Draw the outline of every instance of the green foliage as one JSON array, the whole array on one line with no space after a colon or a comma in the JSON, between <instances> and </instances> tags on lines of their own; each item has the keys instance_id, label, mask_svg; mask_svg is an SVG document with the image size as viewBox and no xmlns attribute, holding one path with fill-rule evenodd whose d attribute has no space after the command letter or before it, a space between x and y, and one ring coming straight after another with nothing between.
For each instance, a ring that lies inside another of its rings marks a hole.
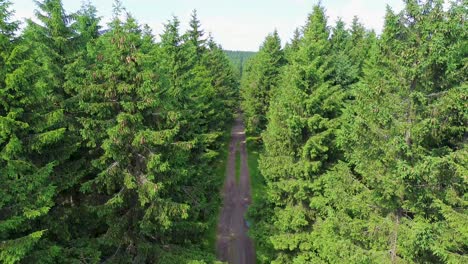
<instances>
[{"instance_id":1,"label":"green foliage","mask_svg":"<svg viewBox=\"0 0 468 264\"><path fill-rule=\"evenodd\" d=\"M366 30L356 17L348 28L340 19L333 28L328 25L324 8L315 5L304 27L296 30L293 39L282 49L277 32L268 35L258 53L223 51L210 36L206 37L195 10L186 33L180 34L180 22L175 17L166 24L160 42L156 42L148 26L139 24L116 0L113 19L102 32L96 9L86 1L77 13L67 14L60 0L37 1L36 20L28 20L22 32L18 32L18 22L11 20L10 0L0 0L0 263L216 263L212 244L213 228L220 202L218 195L221 184L220 160L225 158L226 129L230 124L240 98L249 134L249 165L253 179L253 203L248 215L259 263L467 263L468 220L466 195L468 170L467 135L468 111L466 105L468 87L466 1L454 1L444 7L443 0L426 1L406 0L404 10L396 14L388 7L382 36Z\"/></svg>"},{"instance_id":2,"label":"green foliage","mask_svg":"<svg viewBox=\"0 0 468 264\"><path fill-rule=\"evenodd\" d=\"M331 69L327 58L330 54L329 33L323 8L317 5L309 18L297 51L282 72L280 83L271 102L268 114L268 124L267 129L263 134L263 139L265 146L265 151L260 160L260 169L267 182L268 202L274 208L268 224L273 228L269 239L274 250L285 252L298 252L285 259L282 253L276 256L278 262L298 260L307 261L319 260L314 255L315 247L305 246L311 242L308 232L317 220L316 212L310 205L314 196L314 189L318 176L327 171L339 157L334 141L344 97L341 87L327 82L327 74Z\"/></svg>"},{"instance_id":3,"label":"green foliage","mask_svg":"<svg viewBox=\"0 0 468 264\"><path fill-rule=\"evenodd\" d=\"M104 34L99 34L99 20L96 9L87 2L76 14L66 14L60 0L38 1L37 24L30 19L21 36L15 38L17 23L8 21L11 14L6 1L0 1L1 37L0 110L0 263L73 263L84 262L212 263L215 258L206 242L220 201L213 193L218 193L221 182L214 167L224 142L224 131L231 122L237 96L237 82L234 70L222 50L211 38L205 39L199 22L194 11L189 31L183 35L179 35L177 18L169 23L160 43L156 43L148 27L142 26L116 0L113 19Z\"/></svg>"},{"instance_id":4,"label":"green foliage","mask_svg":"<svg viewBox=\"0 0 468 264\"><path fill-rule=\"evenodd\" d=\"M238 51L224 50L224 52L229 59L229 60L233 65L236 73L238 77L238 79L241 79L245 71L245 69L246 65L250 58L254 56L257 52L247 51Z\"/></svg>"},{"instance_id":5,"label":"green foliage","mask_svg":"<svg viewBox=\"0 0 468 264\"><path fill-rule=\"evenodd\" d=\"M163 100L163 90L157 80L158 68L148 60L152 58L141 50L144 40L140 29L135 20L129 15L125 22L119 19L120 14L116 13L107 33L98 39L95 45L90 46L85 60L91 62L87 69L80 91L80 107L86 114L79 120L83 127L81 133L88 146L99 146L101 150L92 162L97 172L96 177L84 184L92 191L106 195L106 201L99 205L99 214L107 226L107 230L101 238L107 246L120 247L133 247L131 254L135 259L146 258L145 252L152 234L165 232L172 224L172 218L186 218L188 205L171 201L165 198L166 186L171 186L164 175L171 174L177 178L176 164L184 163L185 151L182 143L172 144L179 128L164 118L167 110ZM169 161L167 156L169 151L182 152ZM158 111L164 116L158 118L152 114ZM116 259L129 257L116 254ZM154 68L145 67L151 64Z\"/></svg>"},{"instance_id":6,"label":"green foliage","mask_svg":"<svg viewBox=\"0 0 468 264\"><path fill-rule=\"evenodd\" d=\"M270 101L266 129L263 134L264 150L259 159L260 171L266 181L264 199L254 203L249 214L255 223L251 232L257 241L263 241L258 253L260 263L466 263L467 231L463 224L467 222L466 205L466 133L467 113L465 104L467 88L466 83L466 32L466 3L455 2L445 11L441 1L406 1L406 8L397 15L388 8L383 35L377 38L373 32L367 32L355 18L349 30L340 20L331 31L327 25L323 8L316 5L306 25L285 48L286 64L280 74L281 79ZM243 102L250 107L263 97L258 96Z\"/></svg>"},{"instance_id":7,"label":"green foliage","mask_svg":"<svg viewBox=\"0 0 468 264\"><path fill-rule=\"evenodd\" d=\"M252 204L249 208L248 215L247 215L249 223L249 235L256 238L255 243L256 254L258 262L263 263L267 261L268 257L267 253L268 249L268 242L265 238L267 235L268 230L262 229L266 220L267 213L260 215L258 210L264 210L263 206L265 201L266 191L265 180L259 170L258 164L261 146L258 145L256 138L249 137L247 139L248 163L249 173L251 181L252 195Z\"/></svg>"},{"instance_id":8,"label":"green foliage","mask_svg":"<svg viewBox=\"0 0 468 264\"><path fill-rule=\"evenodd\" d=\"M273 91L279 80L280 67L284 64L284 55L281 46L281 42L277 31L275 31L267 37L261 47L259 52L250 60L246 67L246 72L242 78L241 87L241 93L242 101L241 105L245 118L247 131L257 135L261 133L266 127L267 120L266 115L270 104L270 100L274 92Z\"/></svg>"},{"instance_id":9,"label":"green foliage","mask_svg":"<svg viewBox=\"0 0 468 264\"><path fill-rule=\"evenodd\" d=\"M462 90L466 79L451 80L452 71L459 71L460 62L455 62L445 59L453 56L453 46L459 46L458 41L446 37L450 24L447 13L443 10L441 2L419 4L409 0L405 9L399 15L387 10L385 31L382 36L381 47L366 65L362 81L356 88L357 100L348 108L347 121L341 137L342 145L350 162L366 187L372 191L374 198L371 203L378 209L373 212L379 217L389 219L390 224L381 236L388 239L375 247L390 252L387 261L447 263L463 260L463 248L467 242L454 241L449 245L444 242L446 233L454 232L463 237L463 231L456 228L452 218L446 216L448 208L463 208L462 198L467 189L463 185L463 175L467 165L456 157L467 155L461 134L437 133L439 120L446 120L442 109L449 107L457 117L445 124L457 132L459 124L466 122L466 111L455 105L461 105L461 101L445 104L456 93L459 99L464 97ZM431 50L440 50L436 55Z\"/></svg>"},{"instance_id":10,"label":"green foliage","mask_svg":"<svg viewBox=\"0 0 468 264\"><path fill-rule=\"evenodd\" d=\"M0 222L1 260L7 263L14 263L21 259L33 249L45 232L46 228L36 226L36 222L45 217L50 211L53 205L57 187L54 181L54 171L60 160L54 155L61 154L55 147L64 143L63 111L54 104L56 98L50 71L53 67L53 62L47 59L41 60L41 56L46 56L52 49L46 45L35 48L29 48L30 42L37 36L42 36L40 31L31 24L26 28L23 38L14 39L14 34L18 23L8 21L11 14L8 10L9 2L1 1L0 8L2 23L2 46L1 61L3 65L0 86L1 103L0 114L0 198Z\"/></svg>"},{"instance_id":11,"label":"green foliage","mask_svg":"<svg viewBox=\"0 0 468 264\"><path fill-rule=\"evenodd\" d=\"M40 239L44 232L45 231L37 231L32 233L27 236L13 240L3 242L0 248L0 260L4 263L15 263L22 259L27 252L30 251L34 244Z\"/></svg>"}]
</instances>

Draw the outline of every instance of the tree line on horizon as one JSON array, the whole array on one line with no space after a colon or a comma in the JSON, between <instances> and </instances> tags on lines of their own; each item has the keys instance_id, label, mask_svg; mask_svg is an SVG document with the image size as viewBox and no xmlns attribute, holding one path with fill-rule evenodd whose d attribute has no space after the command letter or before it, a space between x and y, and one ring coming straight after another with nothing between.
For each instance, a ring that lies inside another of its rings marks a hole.
<instances>
[{"instance_id":1,"label":"tree line on horizon","mask_svg":"<svg viewBox=\"0 0 468 264\"><path fill-rule=\"evenodd\" d=\"M466 22L468 11L466 0L452 1L445 9L443 0L405 0L405 7L400 13L387 8L383 33L379 36L367 29L355 18L349 26L339 19L333 27L328 23L324 7L319 4L314 7L304 26L296 31L293 39L282 48L277 31L268 35L257 53L246 66L240 90L248 137L260 145L259 168L265 187L258 190L263 198L251 206L249 216L253 221L250 232L255 241L258 263L468 263L468 213L467 209L468 165L467 139L468 117L468 27Z\"/></svg>"},{"instance_id":2,"label":"tree line on horizon","mask_svg":"<svg viewBox=\"0 0 468 264\"><path fill-rule=\"evenodd\" d=\"M28 19L23 30L19 32L19 22L11 20L10 0L0 0L0 263L212 263L216 260L210 242L220 202L219 191L223 179L217 170L228 127L231 123L237 99L238 81L231 64L221 48L211 37L206 37L194 11L187 33L180 34L179 20L175 17L166 23L160 41L156 42L148 26L140 25L133 16L127 13L119 1L115 1L112 20L105 31L101 30L96 8L87 2L77 13L66 13L60 0L37 0L36 21Z\"/></svg>"},{"instance_id":3,"label":"tree line on horizon","mask_svg":"<svg viewBox=\"0 0 468 264\"><path fill-rule=\"evenodd\" d=\"M237 76L238 80L242 79L242 76L245 71L245 66L246 66L249 59L256 54L256 52L248 51L244 51L224 50L225 53L232 63L236 71Z\"/></svg>"}]
</instances>

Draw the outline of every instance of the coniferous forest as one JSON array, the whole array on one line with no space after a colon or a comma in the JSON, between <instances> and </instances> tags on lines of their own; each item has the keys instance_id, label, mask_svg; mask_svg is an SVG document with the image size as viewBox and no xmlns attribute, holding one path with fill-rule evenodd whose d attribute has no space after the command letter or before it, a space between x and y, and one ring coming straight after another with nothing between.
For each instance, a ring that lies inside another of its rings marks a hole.
<instances>
[{"instance_id":1,"label":"coniferous forest","mask_svg":"<svg viewBox=\"0 0 468 264\"><path fill-rule=\"evenodd\" d=\"M235 51L225 50L225 52L227 56L233 65L235 69L235 71L237 75L237 79L241 79L242 75L245 70L245 66L251 57L255 55L255 52L245 51Z\"/></svg>"},{"instance_id":2,"label":"coniferous forest","mask_svg":"<svg viewBox=\"0 0 468 264\"><path fill-rule=\"evenodd\" d=\"M468 114L468 28L466 23L468 8L467 1L454 1L444 10L443 1L405 0L405 9L397 14L388 7L381 36L364 28L356 17L350 26L339 20L335 25L328 24L324 8L319 5L314 7L304 27L297 30L294 38L282 48L276 31L267 36L257 55L250 61L241 86L242 105L248 131L252 137L260 136L263 146L259 160L259 169L265 184L261 199L249 212L254 224L251 232L256 242L257 259L262 263L468 263L468 214L467 210L468 164L467 140Z\"/></svg>"},{"instance_id":3,"label":"coniferous forest","mask_svg":"<svg viewBox=\"0 0 468 264\"><path fill-rule=\"evenodd\" d=\"M340 20L331 25L322 4L313 6L305 24L296 30L292 40L281 40L276 30L267 36L257 53L225 52L203 28L194 10L186 32L181 32L178 17L168 20L161 35L155 37L149 26L140 24L118 0L114 3L112 20L104 27L94 5L87 2L75 13L66 13L61 0L36 0L36 17L21 23L14 20L10 0L0 0L0 263L219 263L215 247L217 221L220 208L230 130L236 118L245 122L253 198L247 214L249 234L255 245L256 263L468 263L468 25L468 4L466 0L404 0L405 8L397 12L388 7L381 35L365 28L357 16L349 25Z\"/></svg>"},{"instance_id":4,"label":"coniferous forest","mask_svg":"<svg viewBox=\"0 0 468 264\"><path fill-rule=\"evenodd\" d=\"M9 20L12 14L9 1L1 0L0 5L0 65L0 263L185 263L190 260L211 262L215 258L207 241L220 201L216 196L222 182L216 168L227 129L236 105L237 83L231 65L218 44L205 35L194 12L188 32L179 32L179 21L175 17L166 23L160 42L155 42L149 27L140 25L116 0L112 22L102 31L94 6L86 3L78 13L66 14L60 0L37 1L36 22L30 20L18 36L18 22Z\"/></svg>"}]
</instances>

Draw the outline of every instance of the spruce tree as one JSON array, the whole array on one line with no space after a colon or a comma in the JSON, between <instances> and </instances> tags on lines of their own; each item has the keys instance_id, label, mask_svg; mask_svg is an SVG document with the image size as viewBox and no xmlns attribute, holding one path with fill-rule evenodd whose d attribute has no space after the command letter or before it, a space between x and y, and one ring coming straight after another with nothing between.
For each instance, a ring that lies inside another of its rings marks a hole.
<instances>
[{"instance_id":1,"label":"spruce tree","mask_svg":"<svg viewBox=\"0 0 468 264\"><path fill-rule=\"evenodd\" d=\"M293 37L290 41L290 42L285 44L284 50L285 58L288 62L292 61L294 54L296 54L297 50L298 50L300 41L302 37L302 33L300 29L298 28L296 28L294 32Z\"/></svg>"},{"instance_id":2,"label":"spruce tree","mask_svg":"<svg viewBox=\"0 0 468 264\"><path fill-rule=\"evenodd\" d=\"M88 43L94 39L98 38L101 27L99 26L100 19L97 15L97 9L88 1L83 2L80 10L76 13L72 15L74 22L72 26L73 29L78 36L76 36L76 48L81 50L85 50Z\"/></svg>"},{"instance_id":3,"label":"spruce tree","mask_svg":"<svg viewBox=\"0 0 468 264\"><path fill-rule=\"evenodd\" d=\"M221 128L227 127L233 119L233 113L237 110L239 97L238 80L228 58L226 56L221 47L210 37L207 43L208 49L203 62L210 72L211 80L211 84L215 90L216 98L215 104L213 107L216 115L211 121L210 128L222 131Z\"/></svg>"},{"instance_id":4,"label":"spruce tree","mask_svg":"<svg viewBox=\"0 0 468 264\"><path fill-rule=\"evenodd\" d=\"M86 233L87 229L81 229L76 226L81 224L88 226L86 219L90 217L77 218L77 215L83 215L79 190L79 184L84 176L90 171L83 147L77 120L77 110L78 106L75 93L66 85L67 79L71 77L67 72L70 62L74 61L87 42L83 36L74 26L80 22L73 23L76 16L66 13L61 2L56 0L48 0L35 3L39 6L36 14L38 23L28 19L28 25L24 33L24 40L19 46L30 49L30 53L25 53L25 58L35 63L28 67L36 67L42 71L33 82L46 92L46 97L36 112L40 117L35 119L35 126L42 127L46 124L45 129L56 129L51 141L40 155L40 159L46 161L54 161L56 165L50 179L52 183L56 188L55 205L49 212L38 224L43 228L48 230L46 238L42 240L36 251L27 257L27 261L36 260L46 262L52 262L82 255L83 251L79 248L85 248L87 257L92 254L95 259L92 247L86 250L88 246L83 240L79 246L74 240ZM91 27L87 31L92 32Z\"/></svg>"},{"instance_id":5,"label":"spruce tree","mask_svg":"<svg viewBox=\"0 0 468 264\"><path fill-rule=\"evenodd\" d=\"M48 151L42 154L40 158L44 160L57 161L53 179L60 190L65 190L74 184L78 168L69 161L80 145L80 138L73 130L74 117L70 113L72 106L68 103L69 96L65 87L66 76L65 67L71 60L76 49L74 44L70 40L75 38L76 34L71 27L72 17L66 13L60 0L47 0L40 2L36 2L38 8L36 15L39 22L37 23L29 19L23 35L23 40L20 44L21 50L28 51L24 53L25 67L36 68L42 72L33 81L33 85L40 86L48 96L48 103L44 104L37 112L43 117L36 120L38 127L49 127L57 131L55 139L49 139L55 144L48 146ZM27 64L31 61L35 64Z\"/></svg>"},{"instance_id":6,"label":"spruce tree","mask_svg":"<svg viewBox=\"0 0 468 264\"><path fill-rule=\"evenodd\" d=\"M345 28L345 24L342 20L338 20L335 26L330 40L331 47L331 53L330 68L332 69L329 73L328 79L330 80L332 85L339 85L344 88L347 88L358 80L358 69L359 65L353 65L353 62L350 56L350 52L352 48L351 36L347 29Z\"/></svg>"},{"instance_id":7,"label":"spruce tree","mask_svg":"<svg viewBox=\"0 0 468 264\"><path fill-rule=\"evenodd\" d=\"M177 122L177 113L167 112L165 96L167 89L159 79L158 68L146 67L155 64L150 62L151 58L141 51L144 41L141 29L134 19L128 14L126 21L119 20L122 10L117 2L113 21L109 24L110 30L88 49L88 56L92 64L88 65L85 79L80 92L81 101L80 106L86 115L80 119L83 127L81 133L88 146L94 149L93 165L98 173L96 177L83 185L82 190L102 194L95 207L106 226L99 239L103 256L111 261L156 261L157 248L170 241L171 237L166 235L171 231L174 219L187 217L188 205L174 201L170 198L172 194L171 186L177 183L184 171L183 162L186 156L187 144L172 141L179 129Z\"/></svg>"},{"instance_id":8,"label":"spruce tree","mask_svg":"<svg viewBox=\"0 0 468 264\"><path fill-rule=\"evenodd\" d=\"M187 32L182 37L182 41L175 51L179 53L177 57L183 59L179 63L186 70L177 77L181 79L181 93L179 98L184 104L173 105L175 110L180 112L181 133L177 136L177 140L190 142L191 146L189 160L187 167L187 175L177 188L181 192L176 196L182 201L187 201L190 205L189 217L187 221L181 222L175 236L181 232L188 238L204 237L209 228L207 224L212 214L217 208L219 200L211 194L217 190L215 182L219 182L214 166L219 156L222 136L232 117L232 113L228 113L230 98L225 97L235 93L234 87L224 85L231 85L232 76L223 76L224 72L228 72L230 65L226 63L225 56L212 40L204 41L202 28L195 13L194 13Z\"/></svg>"},{"instance_id":9,"label":"spruce tree","mask_svg":"<svg viewBox=\"0 0 468 264\"><path fill-rule=\"evenodd\" d=\"M64 78L60 88L63 92L61 103L64 110L68 147L72 152L61 163L56 171L57 178L67 184L59 183L58 193L56 197L56 204L41 225L49 230L48 242L43 245L44 258L40 261L49 262L69 262L80 261L97 262L101 254L98 248L96 240L93 236L101 225L96 214L90 208L88 198L80 190L81 184L94 177L95 171L91 165L91 149L87 147L80 134L81 125L79 119L84 116L79 106L79 86L73 85L82 80L86 67L81 58L85 57L87 51L86 47L98 38L99 20L96 15L96 9L88 2L83 4L80 10L76 13L70 14L69 26L71 31L71 36L67 41L68 53L62 55L66 64L63 68ZM37 259L37 254L30 257Z\"/></svg>"},{"instance_id":10,"label":"spruce tree","mask_svg":"<svg viewBox=\"0 0 468 264\"><path fill-rule=\"evenodd\" d=\"M0 77L1 87L4 88L5 86L5 77L8 71L7 62L9 58L11 52L14 47L15 35L19 25L18 21L10 21L11 17L14 12L10 9L11 1L2 0L0 3L0 28L1 32L0 39L0 45L1 49L0 58L0 63L1 68Z\"/></svg>"},{"instance_id":11,"label":"spruce tree","mask_svg":"<svg viewBox=\"0 0 468 264\"><path fill-rule=\"evenodd\" d=\"M461 127L466 123L466 110L462 110L463 90L466 90L466 78L452 79L465 71L461 66L463 59L458 48L464 42L463 38L456 40L451 38L452 30L461 30L459 23L461 16L448 13L443 10L442 1L429 1L420 3L416 1L406 1L405 9L397 15L388 8L380 48L369 60L365 68L365 74L356 91L356 99L346 114L346 122L340 140L357 177L367 189L371 199L369 206L373 209L367 220L366 229L375 230L369 238L365 248L380 255L376 262L445 263L461 263L465 261L466 233L461 224L466 218L463 208L463 196L466 191L463 178L466 173L466 145ZM463 3L453 3L451 10L459 10Z\"/></svg>"},{"instance_id":12,"label":"spruce tree","mask_svg":"<svg viewBox=\"0 0 468 264\"><path fill-rule=\"evenodd\" d=\"M362 76L362 69L365 61L369 56L370 46L375 42L377 38L374 31L367 31L364 27L359 21L358 17L354 17L351 24L350 33L350 46L351 46L348 50L348 54L350 58L352 63L357 69L357 74L359 77Z\"/></svg>"},{"instance_id":13,"label":"spruce tree","mask_svg":"<svg viewBox=\"0 0 468 264\"><path fill-rule=\"evenodd\" d=\"M0 152L0 259L1 263L15 263L21 260L32 251L38 242L45 234L47 230L35 225L37 220L47 214L54 204L53 200L56 188L51 178L56 161L52 159L43 159L42 156L49 146L60 140L63 134L63 128L56 126L56 120L61 119L61 114L56 112L42 112L51 108L50 101L51 94L42 78L46 72L37 66L36 62L30 57L31 53L23 44L23 40L15 39L15 34L19 23L9 21L12 13L9 8L11 3L7 1L0 1L0 44L2 48L0 55Z\"/></svg>"},{"instance_id":14,"label":"spruce tree","mask_svg":"<svg viewBox=\"0 0 468 264\"><path fill-rule=\"evenodd\" d=\"M304 37L300 40L298 50L282 73L282 79L272 100L268 114L269 124L262 136L265 144L265 151L260 160L260 169L267 182L268 202L273 209L265 222L258 228L264 233L269 233L270 246L274 251L273 259L278 263L293 262L303 263L322 261L321 245L313 242L314 225L319 219L315 205L317 195L314 191L320 179L341 157L334 140L339 124L344 94L340 86L332 85L327 79L331 70L330 58L332 54L330 50L329 31L323 7L315 6L304 29ZM262 231L266 229L271 232ZM271 225L272 229L266 226Z\"/></svg>"},{"instance_id":15,"label":"spruce tree","mask_svg":"<svg viewBox=\"0 0 468 264\"><path fill-rule=\"evenodd\" d=\"M245 115L246 127L248 131L255 135L259 135L266 127L267 120L266 116L274 88L278 84L280 69L284 63L284 55L281 46L281 41L276 29L272 34L268 35L260 48L260 51L250 60L241 85L242 109Z\"/></svg>"},{"instance_id":16,"label":"spruce tree","mask_svg":"<svg viewBox=\"0 0 468 264\"><path fill-rule=\"evenodd\" d=\"M189 24L189 29L187 32L185 37L187 42L191 44L191 47L195 49L196 57L194 57L198 60L200 60L201 56L203 53L206 47L205 48L206 43L206 39L204 39L204 34L205 34L202 28L201 29L201 24L198 18L196 10L193 10Z\"/></svg>"}]
</instances>

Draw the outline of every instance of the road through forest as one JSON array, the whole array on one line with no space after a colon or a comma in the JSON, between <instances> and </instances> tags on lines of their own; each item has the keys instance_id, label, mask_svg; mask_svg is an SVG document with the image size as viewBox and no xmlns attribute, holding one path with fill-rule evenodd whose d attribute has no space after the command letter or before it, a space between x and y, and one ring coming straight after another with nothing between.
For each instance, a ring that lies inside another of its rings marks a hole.
<instances>
[{"instance_id":1,"label":"road through forest","mask_svg":"<svg viewBox=\"0 0 468 264\"><path fill-rule=\"evenodd\" d=\"M255 253L252 240L247 235L248 228L244 217L246 212L251 201L250 178L247 161L246 137L244 125L241 117L237 117L231 133L231 141L229 146L229 150L226 173L226 178L222 192L223 202L223 206L220 214L217 233L217 242L216 246L218 259L233 264L251 264L255 263ZM240 173L239 182L236 181L236 159L240 157Z\"/></svg>"}]
</instances>

